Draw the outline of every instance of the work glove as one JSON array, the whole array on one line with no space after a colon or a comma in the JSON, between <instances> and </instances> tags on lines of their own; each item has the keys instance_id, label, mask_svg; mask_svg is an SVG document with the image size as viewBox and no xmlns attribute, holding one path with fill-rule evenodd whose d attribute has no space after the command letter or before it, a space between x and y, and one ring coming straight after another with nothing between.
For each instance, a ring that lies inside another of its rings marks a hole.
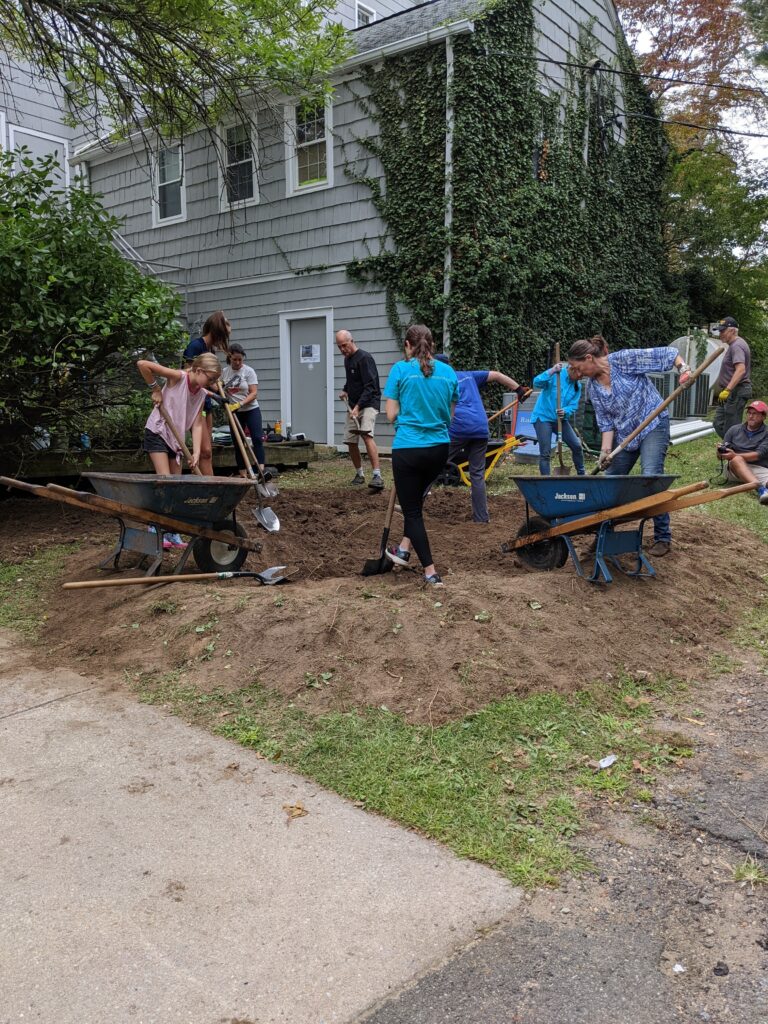
<instances>
[{"instance_id":1,"label":"work glove","mask_svg":"<svg viewBox=\"0 0 768 1024\"><path fill-rule=\"evenodd\" d=\"M607 451L601 451L600 455L598 459L598 469L602 470L607 468L610 464L612 460L611 452Z\"/></svg>"},{"instance_id":2,"label":"work glove","mask_svg":"<svg viewBox=\"0 0 768 1024\"><path fill-rule=\"evenodd\" d=\"M678 369L678 377L679 385L685 388L690 387L692 380L692 373L691 369L687 364L683 363Z\"/></svg>"},{"instance_id":3,"label":"work glove","mask_svg":"<svg viewBox=\"0 0 768 1024\"><path fill-rule=\"evenodd\" d=\"M719 404L724 404L729 397L731 392L728 388L723 388L717 396L717 400Z\"/></svg>"},{"instance_id":4,"label":"work glove","mask_svg":"<svg viewBox=\"0 0 768 1024\"><path fill-rule=\"evenodd\" d=\"M227 402L227 408L230 412L234 413L241 408L241 404L237 402Z\"/></svg>"}]
</instances>

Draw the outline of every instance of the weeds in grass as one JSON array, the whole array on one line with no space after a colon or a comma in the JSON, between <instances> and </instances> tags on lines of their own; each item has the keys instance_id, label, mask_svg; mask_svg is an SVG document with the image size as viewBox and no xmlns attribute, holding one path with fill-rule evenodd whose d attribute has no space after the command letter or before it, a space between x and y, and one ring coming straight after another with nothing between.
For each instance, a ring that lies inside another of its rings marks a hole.
<instances>
[{"instance_id":1,"label":"weeds in grass","mask_svg":"<svg viewBox=\"0 0 768 1024\"><path fill-rule=\"evenodd\" d=\"M491 864L516 883L527 885L554 884L561 873L585 868L584 859L569 843L580 827L585 793L599 798L648 800L654 775L690 749L682 736L653 733L654 706L643 698L655 692L655 683L642 687L628 677L596 690L597 699L586 689L570 697L551 694L507 698L444 726L411 725L385 709L327 714L315 719L257 682L232 693L219 689L205 694L185 683L183 674L173 673L160 677L143 674L135 681L142 701L162 704L182 717L284 763L362 805L443 841L459 854ZM330 672L308 673L305 686L324 686L330 682ZM594 768L597 760L611 750L619 756L615 764L604 772ZM666 691L672 684L666 679L658 688Z\"/></svg>"},{"instance_id":2,"label":"weeds in grass","mask_svg":"<svg viewBox=\"0 0 768 1024\"><path fill-rule=\"evenodd\" d=\"M3 596L0 602L0 627L15 629L31 640L36 638L40 627L47 617L44 611L48 594L57 584L63 570L65 559L79 548L78 544L55 545L40 551L34 556L20 563L0 564L0 590Z\"/></svg>"},{"instance_id":3,"label":"weeds in grass","mask_svg":"<svg viewBox=\"0 0 768 1024\"><path fill-rule=\"evenodd\" d=\"M156 616L175 614L178 609L176 602L169 600L157 600L152 603L149 608L150 613Z\"/></svg>"}]
</instances>

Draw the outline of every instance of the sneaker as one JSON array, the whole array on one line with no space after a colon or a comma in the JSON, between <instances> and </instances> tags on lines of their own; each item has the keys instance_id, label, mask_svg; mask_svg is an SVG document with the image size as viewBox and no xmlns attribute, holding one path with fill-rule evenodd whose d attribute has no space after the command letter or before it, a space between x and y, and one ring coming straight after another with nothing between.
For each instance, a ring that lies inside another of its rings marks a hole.
<instances>
[{"instance_id":1,"label":"sneaker","mask_svg":"<svg viewBox=\"0 0 768 1024\"><path fill-rule=\"evenodd\" d=\"M436 573L428 576L425 575L424 580L425 583L432 586L444 586L442 578Z\"/></svg>"},{"instance_id":2,"label":"sneaker","mask_svg":"<svg viewBox=\"0 0 768 1024\"><path fill-rule=\"evenodd\" d=\"M757 490L758 501L764 505L768 505L768 486L762 486Z\"/></svg>"},{"instance_id":3,"label":"sneaker","mask_svg":"<svg viewBox=\"0 0 768 1024\"><path fill-rule=\"evenodd\" d=\"M385 551L386 556L394 563L401 566L408 566L410 559L410 551L402 549L391 544Z\"/></svg>"},{"instance_id":4,"label":"sneaker","mask_svg":"<svg viewBox=\"0 0 768 1024\"><path fill-rule=\"evenodd\" d=\"M374 475L368 485L369 489L373 491L382 491L385 485L383 479L380 475Z\"/></svg>"},{"instance_id":5,"label":"sneaker","mask_svg":"<svg viewBox=\"0 0 768 1024\"><path fill-rule=\"evenodd\" d=\"M649 550L649 554L655 557L661 557L671 552L671 543L666 541L656 540Z\"/></svg>"},{"instance_id":6,"label":"sneaker","mask_svg":"<svg viewBox=\"0 0 768 1024\"><path fill-rule=\"evenodd\" d=\"M164 549L186 549L188 545L182 539L178 533L168 534L164 536L163 545Z\"/></svg>"},{"instance_id":7,"label":"sneaker","mask_svg":"<svg viewBox=\"0 0 768 1024\"><path fill-rule=\"evenodd\" d=\"M170 537L163 537L162 546L165 551L173 549L173 544Z\"/></svg>"},{"instance_id":8,"label":"sneaker","mask_svg":"<svg viewBox=\"0 0 768 1024\"><path fill-rule=\"evenodd\" d=\"M353 485L363 485L365 482L365 477L361 474L356 474L351 483Z\"/></svg>"}]
</instances>

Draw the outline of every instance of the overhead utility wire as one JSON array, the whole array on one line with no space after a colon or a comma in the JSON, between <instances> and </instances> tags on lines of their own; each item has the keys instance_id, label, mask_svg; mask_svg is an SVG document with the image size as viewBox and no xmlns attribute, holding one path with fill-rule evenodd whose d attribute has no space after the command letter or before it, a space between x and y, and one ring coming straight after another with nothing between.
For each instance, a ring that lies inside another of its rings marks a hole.
<instances>
[{"instance_id":1,"label":"overhead utility wire","mask_svg":"<svg viewBox=\"0 0 768 1024\"><path fill-rule=\"evenodd\" d=\"M536 57L536 61L540 63L549 63L565 67L578 68L595 72L604 72L623 77L635 77L671 83L671 84L700 86L715 90L741 91L754 93L763 96L768 95L766 91L757 87L743 86L727 84L718 84L697 80L684 79L656 74L639 72L630 72L612 68L607 65L601 60L589 63L583 63L568 61L560 61L553 58Z\"/></svg>"},{"instance_id":2,"label":"overhead utility wire","mask_svg":"<svg viewBox=\"0 0 768 1024\"><path fill-rule=\"evenodd\" d=\"M679 120L672 120L655 117L649 115L633 112L624 112L618 117L635 118L642 119L659 123L671 125L676 125L704 131L755 138L764 139L768 138L768 134L742 131L719 126L708 126L696 124Z\"/></svg>"}]
</instances>

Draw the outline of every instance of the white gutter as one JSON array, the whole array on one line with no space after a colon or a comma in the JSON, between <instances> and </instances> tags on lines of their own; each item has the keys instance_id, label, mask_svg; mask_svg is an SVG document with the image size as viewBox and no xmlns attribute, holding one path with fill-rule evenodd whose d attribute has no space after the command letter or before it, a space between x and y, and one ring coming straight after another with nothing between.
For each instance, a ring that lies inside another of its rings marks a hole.
<instances>
[{"instance_id":1,"label":"white gutter","mask_svg":"<svg viewBox=\"0 0 768 1024\"><path fill-rule=\"evenodd\" d=\"M444 195L445 201L444 224L446 239L446 245L444 254L443 309L443 350L447 355L450 351L449 308L450 303L452 279L452 253L451 238L453 214L453 147L455 122L453 97L454 77L454 57L452 37L448 34L445 38L446 60L446 85Z\"/></svg>"},{"instance_id":2,"label":"white gutter","mask_svg":"<svg viewBox=\"0 0 768 1024\"><path fill-rule=\"evenodd\" d=\"M475 25L474 21L463 19L447 25L438 26L413 35L351 56L336 71L342 73L351 68L370 63L374 61L447 40L451 37L474 32Z\"/></svg>"},{"instance_id":3,"label":"white gutter","mask_svg":"<svg viewBox=\"0 0 768 1024\"><path fill-rule=\"evenodd\" d=\"M474 20L462 19L450 24L435 27L416 34L354 55L346 60L332 73L332 77L344 75L347 71L385 58L444 41L456 35L473 33L475 28ZM127 139L114 144L108 149L110 137L107 133L99 139L87 143L77 149L70 158L70 164L79 162L87 157L94 163L110 159L131 148L134 141L141 138L140 133L134 133Z\"/></svg>"}]
</instances>

